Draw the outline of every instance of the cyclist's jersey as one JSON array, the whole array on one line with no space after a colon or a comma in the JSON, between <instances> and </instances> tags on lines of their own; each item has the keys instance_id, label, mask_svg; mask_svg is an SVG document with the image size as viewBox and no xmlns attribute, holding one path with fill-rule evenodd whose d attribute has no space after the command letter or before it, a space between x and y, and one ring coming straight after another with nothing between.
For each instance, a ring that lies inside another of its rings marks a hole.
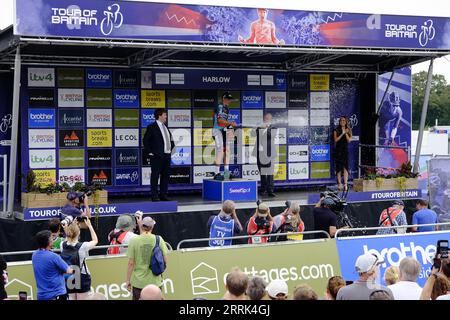
<instances>
[{"instance_id":1,"label":"cyclist's jersey","mask_svg":"<svg viewBox=\"0 0 450 320\"><path fill-rule=\"evenodd\" d=\"M223 119L227 121L228 121L229 115L229 108L221 104L219 104L215 109L213 117L213 128L216 129L224 131L225 126L221 125L218 124L218 119Z\"/></svg>"}]
</instances>

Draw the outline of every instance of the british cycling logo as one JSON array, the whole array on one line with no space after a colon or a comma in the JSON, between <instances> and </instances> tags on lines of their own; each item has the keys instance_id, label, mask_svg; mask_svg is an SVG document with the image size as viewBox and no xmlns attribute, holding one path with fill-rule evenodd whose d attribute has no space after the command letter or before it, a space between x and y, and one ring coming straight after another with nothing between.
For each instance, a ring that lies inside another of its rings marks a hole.
<instances>
[{"instance_id":1,"label":"british cycling logo","mask_svg":"<svg viewBox=\"0 0 450 320\"><path fill-rule=\"evenodd\" d=\"M81 26L91 26L93 25L98 26L97 10L83 9L76 5L71 5L66 8L51 8L52 13L51 20L51 24L65 24L69 30L77 29L81 29ZM100 26L100 30L103 35L106 36L110 35L115 28L117 29L121 27L123 23L123 16L120 10L120 4L113 4L108 6L107 5L107 10L103 11L104 18L101 21Z\"/></svg>"}]
</instances>

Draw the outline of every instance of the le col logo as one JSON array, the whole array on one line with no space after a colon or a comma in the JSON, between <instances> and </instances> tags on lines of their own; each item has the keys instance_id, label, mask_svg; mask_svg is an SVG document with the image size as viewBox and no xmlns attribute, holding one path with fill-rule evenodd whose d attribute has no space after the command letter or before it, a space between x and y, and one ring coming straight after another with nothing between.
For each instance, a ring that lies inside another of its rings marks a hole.
<instances>
[{"instance_id":1,"label":"le col logo","mask_svg":"<svg viewBox=\"0 0 450 320\"><path fill-rule=\"evenodd\" d=\"M127 135L120 134L116 135L116 140L123 141L138 141L137 136L133 135Z\"/></svg>"},{"instance_id":2,"label":"le col logo","mask_svg":"<svg viewBox=\"0 0 450 320\"><path fill-rule=\"evenodd\" d=\"M229 193L232 194L243 194L250 193L250 188L232 188L232 186L229 190Z\"/></svg>"}]
</instances>

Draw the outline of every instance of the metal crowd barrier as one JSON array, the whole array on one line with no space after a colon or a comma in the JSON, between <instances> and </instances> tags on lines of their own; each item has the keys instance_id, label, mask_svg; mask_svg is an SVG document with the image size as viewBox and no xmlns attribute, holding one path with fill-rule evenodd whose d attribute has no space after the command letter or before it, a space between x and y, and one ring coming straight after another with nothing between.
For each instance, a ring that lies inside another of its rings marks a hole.
<instances>
[{"instance_id":1,"label":"metal crowd barrier","mask_svg":"<svg viewBox=\"0 0 450 320\"><path fill-rule=\"evenodd\" d=\"M4 252L0 252L0 255L6 256L21 255L33 254L36 250L30 250L28 251L24 251ZM126 248L129 246L126 244L120 244L116 245L106 245L96 246L89 251L97 250L106 249L114 247L121 247ZM171 243L166 242L167 247L169 251L173 251L173 247L169 244ZM59 249L54 249L50 251L57 253L59 253L62 251Z\"/></svg>"},{"instance_id":2,"label":"metal crowd barrier","mask_svg":"<svg viewBox=\"0 0 450 320\"><path fill-rule=\"evenodd\" d=\"M438 226L445 225L450 226L450 222L446 222L444 223L425 224L405 225L398 226L382 227L381 226L375 227L355 228L346 228L338 229L335 234L335 238L337 239L339 235L339 234L347 232L362 231L369 231L383 229L388 229L409 228L413 227L430 226ZM430 232L436 232L443 231L445 230L435 230ZM415 233L420 233L418 232L412 232Z\"/></svg>"},{"instance_id":3,"label":"metal crowd barrier","mask_svg":"<svg viewBox=\"0 0 450 320\"><path fill-rule=\"evenodd\" d=\"M8 157L7 154L2 154L1 153L0 158L3 158L3 181L0 182L0 184L3 188L3 205L2 210L3 214L6 214L7 208L7 202L8 196L7 198L8 178L8 167L7 162Z\"/></svg>"},{"instance_id":4,"label":"metal crowd barrier","mask_svg":"<svg viewBox=\"0 0 450 320\"><path fill-rule=\"evenodd\" d=\"M329 240L331 238L329 234L327 232L320 230L315 231L296 232L280 233L273 233L261 235L253 235L237 236L229 237L207 238L186 239L179 242L176 250L180 250L182 244L185 243L200 242L204 242L212 240L233 240L242 239L266 237L276 237L284 235L298 235L303 234L301 235L310 234L325 234Z\"/></svg>"}]
</instances>

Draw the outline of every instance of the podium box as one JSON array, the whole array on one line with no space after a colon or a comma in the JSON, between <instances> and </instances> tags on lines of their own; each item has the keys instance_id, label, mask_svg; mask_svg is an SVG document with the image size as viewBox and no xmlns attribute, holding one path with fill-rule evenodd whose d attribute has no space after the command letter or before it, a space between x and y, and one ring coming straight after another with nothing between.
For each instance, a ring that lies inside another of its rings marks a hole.
<instances>
[{"instance_id":1,"label":"podium box","mask_svg":"<svg viewBox=\"0 0 450 320\"><path fill-rule=\"evenodd\" d=\"M217 180L209 179L203 179L203 200L211 200L222 201L226 200L241 201L256 201L258 196L258 182L253 180L237 179L221 181Z\"/></svg>"}]
</instances>

